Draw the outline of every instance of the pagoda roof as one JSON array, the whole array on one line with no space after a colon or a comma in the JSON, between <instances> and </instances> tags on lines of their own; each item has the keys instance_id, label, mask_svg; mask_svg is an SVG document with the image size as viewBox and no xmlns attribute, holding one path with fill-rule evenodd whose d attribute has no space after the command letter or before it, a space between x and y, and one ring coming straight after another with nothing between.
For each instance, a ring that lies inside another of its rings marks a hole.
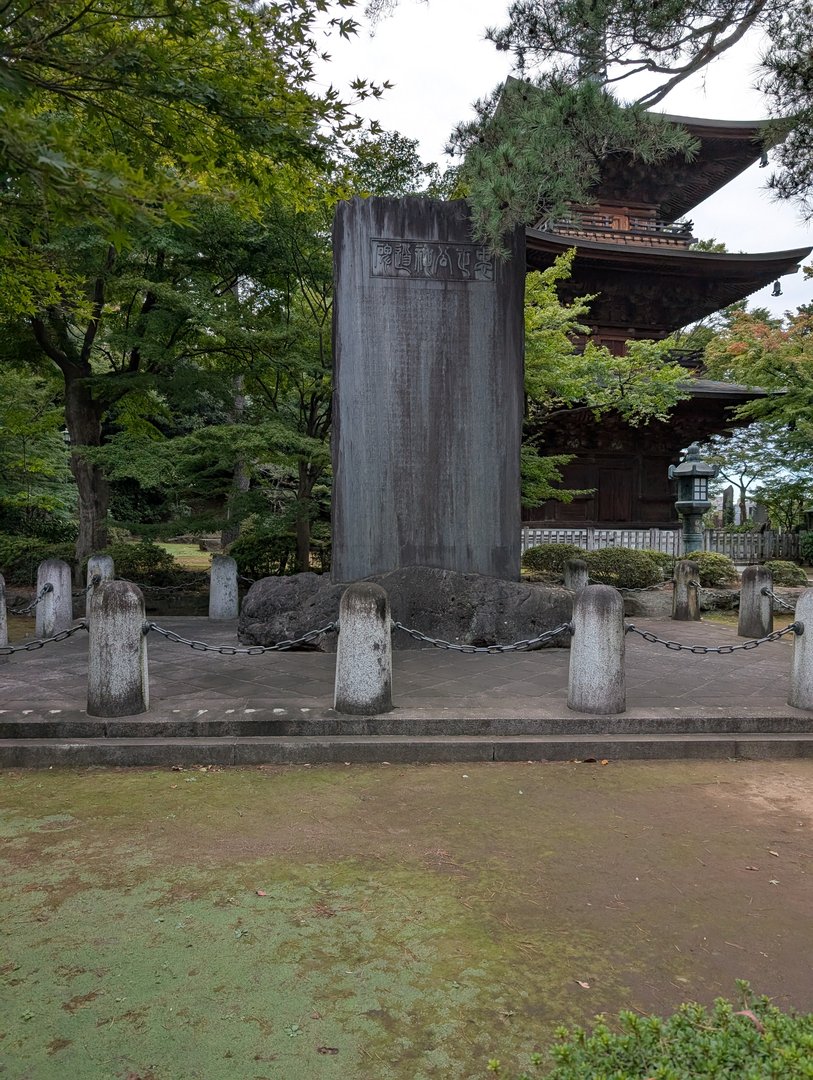
<instances>
[{"instance_id":1,"label":"pagoda roof","mask_svg":"<svg viewBox=\"0 0 813 1080\"><path fill-rule=\"evenodd\" d=\"M589 322L596 327L623 331L630 338L658 338L745 298L783 275L797 271L802 260L810 254L811 247L774 252L746 254L716 253L684 249L630 245L584 240L543 230L530 229L526 230L526 262L529 269L543 269L551 265L555 257L575 247L576 252L571 279L559 285L560 296L569 302L577 295L598 294L590 306Z\"/></svg>"},{"instance_id":2,"label":"pagoda roof","mask_svg":"<svg viewBox=\"0 0 813 1080\"><path fill-rule=\"evenodd\" d=\"M699 143L698 151L690 161L676 155L656 163L635 160L628 154L609 157L602 164L602 179L590 194L595 200L656 206L659 219L669 223L684 216L701 202L722 188L757 160L767 148L780 140L777 124L770 120L736 121L708 119L662 114L666 120L685 127Z\"/></svg>"}]
</instances>

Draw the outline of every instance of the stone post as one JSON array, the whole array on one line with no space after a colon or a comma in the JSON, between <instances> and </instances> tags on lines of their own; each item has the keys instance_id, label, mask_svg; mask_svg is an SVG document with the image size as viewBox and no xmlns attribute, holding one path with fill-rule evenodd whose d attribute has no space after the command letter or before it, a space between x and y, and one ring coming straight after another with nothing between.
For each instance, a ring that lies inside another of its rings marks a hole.
<instances>
[{"instance_id":1,"label":"stone post","mask_svg":"<svg viewBox=\"0 0 813 1080\"><path fill-rule=\"evenodd\" d=\"M89 627L88 682L87 712L90 716L113 717L134 715L146 712L149 707L148 662L145 628L145 611L143 595L137 586L128 581L106 581L93 591Z\"/></svg>"},{"instance_id":2,"label":"stone post","mask_svg":"<svg viewBox=\"0 0 813 1080\"><path fill-rule=\"evenodd\" d=\"M624 658L625 648L625 633L622 597L616 589L603 585L588 585L575 598L573 612L574 629L570 653L569 680L567 705L571 710L594 714L611 714L624 712L626 707Z\"/></svg>"},{"instance_id":3,"label":"stone post","mask_svg":"<svg viewBox=\"0 0 813 1080\"><path fill-rule=\"evenodd\" d=\"M565 562L564 581L564 587L572 591L578 592L587 587L589 580L588 567L585 561L578 559L570 559Z\"/></svg>"},{"instance_id":4,"label":"stone post","mask_svg":"<svg viewBox=\"0 0 813 1080\"><path fill-rule=\"evenodd\" d=\"M236 619L239 614L239 608L237 566L236 560L228 555L213 555L210 573L209 602L209 619L214 620L225 620Z\"/></svg>"},{"instance_id":5,"label":"stone post","mask_svg":"<svg viewBox=\"0 0 813 1080\"><path fill-rule=\"evenodd\" d=\"M39 595L44 585L51 584L52 588L40 601L35 610L36 614L35 633L37 638L49 637L68 628L73 624L72 579L70 566L62 560L50 559L40 563L37 574L36 595Z\"/></svg>"},{"instance_id":6,"label":"stone post","mask_svg":"<svg viewBox=\"0 0 813 1080\"><path fill-rule=\"evenodd\" d=\"M94 555L89 558L87 565L86 578L88 589L86 593L86 618L89 622L91 615L91 600L99 584L104 581L113 580L115 575L114 562L111 556L101 555Z\"/></svg>"},{"instance_id":7,"label":"stone post","mask_svg":"<svg viewBox=\"0 0 813 1080\"><path fill-rule=\"evenodd\" d=\"M5 581L3 575L0 573L0 647L5 647L8 643L8 626L6 604ZM9 660L9 656L0 656L0 664Z\"/></svg>"},{"instance_id":8,"label":"stone post","mask_svg":"<svg viewBox=\"0 0 813 1080\"><path fill-rule=\"evenodd\" d=\"M773 580L771 571L765 567L756 565L749 565L742 572L737 636L748 638L762 638L773 631L773 602L771 597L762 593L763 589L773 590Z\"/></svg>"},{"instance_id":9,"label":"stone post","mask_svg":"<svg viewBox=\"0 0 813 1080\"><path fill-rule=\"evenodd\" d=\"M790 678L790 689L787 703L795 708L813 710L813 589L806 589L799 597L796 605L795 620L802 625L803 632L795 636Z\"/></svg>"},{"instance_id":10,"label":"stone post","mask_svg":"<svg viewBox=\"0 0 813 1080\"><path fill-rule=\"evenodd\" d=\"M676 563L673 576L674 586L672 612L671 619L681 621L700 621L699 584L699 568L696 562L681 560Z\"/></svg>"},{"instance_id":11,"label":"stone post","mask_svg":"<svg viewBox=\"0 0 813 1080\"><path fill-rule=\"evenodd\" d=\"M385 589L372 583L360 582L349 586L342 595L339 614L339 634L336 663L334 707L338 712L357 715L380 714L392 710L392 664L390 607Z\"/></svg>"}]
</instances>

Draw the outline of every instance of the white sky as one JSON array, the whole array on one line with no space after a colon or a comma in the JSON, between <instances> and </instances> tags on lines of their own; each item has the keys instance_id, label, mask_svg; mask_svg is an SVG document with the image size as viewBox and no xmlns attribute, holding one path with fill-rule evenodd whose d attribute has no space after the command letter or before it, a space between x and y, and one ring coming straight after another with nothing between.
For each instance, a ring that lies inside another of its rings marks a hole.
<instances>
[{"instance_id":1,"label":"white sky","mask_svg":"<svg viewBox=\"0 0 813 1080\"><path fill-rule=\"evenodd\" d=\"M510 73L510 57L483 39L486 25L504 25L508 0L401 0L396 13L380 21L372 34L366 26L349 42L331 38L327 46L333 60L321 69L323 86L331 82L342 91L356 75L378 83L388 80L396 85L382 99L368 104L367 115L377 118L383 127L418 140L423 159L445 165L444 145L455 123L472 116L471 103L489 92ZM792 204L773 201L763 187L770 170L753 165L730 184L690 213L696 237L723 240L731 251L761 252L813 246L813 225L805 225ZM752 89L759 50L756 39L749 47L747 40L711 66L705 73L683 83L658 108L679 115L738 120L760 119L768 113L761 95ZM783 296L773 299L770 286L754 294L748 302L781 314L813 299L813 280L805 280L801 271L782 278ZM363 23L363 0L352 16Z\"/></svg>"}]
</instances>

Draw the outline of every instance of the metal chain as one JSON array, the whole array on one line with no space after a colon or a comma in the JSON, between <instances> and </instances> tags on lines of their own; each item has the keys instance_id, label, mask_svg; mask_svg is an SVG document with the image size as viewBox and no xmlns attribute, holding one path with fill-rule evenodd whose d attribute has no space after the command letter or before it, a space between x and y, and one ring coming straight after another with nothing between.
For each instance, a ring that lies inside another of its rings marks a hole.
<instances>
[{"instance_id":1,"label":"metal chain","mask_svg":"<svg viewBox=\"0 0 813 1080\"><path fill-rule=\"evenodd\" d=\"M321 628L307 633L298 638L290 640L283 640L271 646L253 646L242 648L226 645L214 645L200 641L187 639L154 623L145 623L145 633L154 631L170 641L188 646L197 651L214 652L223 655L260 655L267 652L289 650L299 645L308 643L325 634L338 630L339 626L338 622L332 622Z\"/></svg>"},{"instance_id":2,"label":"metal chain","mask_svg":"<svg viewBox=\"0 0 813 1080\"><path fill-rule=\"evenodd\" d=\"M748 650L756 648L763 643L776 641L790 633L802 634L804 630L803 623L796 622L783 629L779 630L759 639L753 639L737 645L708 646L698 645L687 645L661 638L650 632L643 631L632 624L627 624L625 628L627 633L635 633L650 642L664 645L668 649L676 651L686 651L699 655L712 654L727 655L742 650Z\"/></svg>"},{"instance_id":3,"label":"metal chain","mask_svg":"<svg viewBox=\"0 0 813 1080\"><path fill-rule=\"evenodd\" d=\"M93 575L93 576L85 589L76 590L72 594L73 598L87 597L102 580L101 575Z\"/></svg>"},{"instance_id":4,"label":"metal chain","mask_svg":"<svg viewBox=\"0 0 813 1080\"><path fill-rule=\"evenodd\" d=\"M129 579L117 579L127 581L131 584L135 585L142 590L156 592L168 592L184 590L190 588L190 581L183 584L168 586L158 586L130 581ZM209 577L208 572L204 571L189 575L190 578Z\"/></svg>"},{"instance_id":5,"label":"metal chain","mask_svg":"<svg viewBox=\"0 0 813 1080\"><path fill-rule=\"evenodd\" d=\"M19 645L8 645L0 647L0 656L4 656L11 655L18 652L27 652L36 650L41 648L48 644L63 641L83 629L88 630L88 622L82 621L67 629L47 638L36 639Z\"/></svg>"},{"instance_id":6,"label":"metal chain","mask_svg":"<svg viewBox=\"0 0 813 1080\"><path fill-rule=\"evenodd\" d=\"M54 587L52 583L48 582L43 585L39 593L31 603L21 608L8 608L8 614L18 616L27 614L34 610L43 598L47 595L52 592Z\"/></svg>"},{"instance_id":7,"label":"metal chain","mask_svg":"<svg viewBox=\"0 0 813 1080\"><path fill-rule=\"evenodd\" d=\"M795 605L789 604L781 598L776 595L769 587L766 586L761 589L761 595L767 596L773 601L777 603L786 610L791 612L795 612Z\"/></svg>"},{"instance_id":8,"label":"metal chain","mask_svg":"<svg viewBox=\"0 0 813 1080\"><path fill-rule=\"evenodd\" d=\"M481 653L494 654L516 651L526 651L565 632L572 633L572 623L566 622L534 638L521 640L507 645L496 644L487 646L461 645L441 639L436 639L395 621L391 628L403 631L414 639L425 642L437 648L471 654Z\"/></svg>"},{"instance_id":9,"label":"metal chain","mask_svg":"<svg viewBox=\"0 0 813 1080\"><path fill-rule=\"evenodd\" d=\"M237 578L248 584L255 584L257 579L253 579L242 574L238 573Z\"/></svg>"}]
</instances>

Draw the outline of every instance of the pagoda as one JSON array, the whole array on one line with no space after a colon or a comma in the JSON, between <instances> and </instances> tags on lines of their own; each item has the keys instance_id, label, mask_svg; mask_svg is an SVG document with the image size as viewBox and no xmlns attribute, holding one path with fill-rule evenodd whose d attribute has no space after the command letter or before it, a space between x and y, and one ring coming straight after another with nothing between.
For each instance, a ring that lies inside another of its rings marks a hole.
<instances>
[{"instance_id":1,"label":"pagoda","mask_svg":"<svg viewBox=\"0 0 813 1080\"><path fill-rule=\"evenodd\" d=\"M563 252L576 248L571 280L559 284L559 296L565 303L585 294L597 294L586 320L596 342L621 355L629 339L661 340L677 329L743 299L786 274L796 272L811 248L753 254L714 253L693 249L692 223L684 219L691 210L763 156L770 139L770 121L728 121L669 116L665 119L688 129L700 149L690 162L678 156L658 163L645 163L624 155L606 159L589 207L575 207L561 220L541 220L526 230L527 270L545 270ZM563 487L595 490L569 504L551 501L523 512L523 522L546 527L678 527L668 470L683 447L734 427L732 408L760 394L755 389L703 379L700 358L686 357L687 386L692 396L676 405L668 421L633 428L611 415L595 420L589 410L575 410L545 426L545 452L573 455L575 459L563 469Z\"/></svg>"}]
</instances>

